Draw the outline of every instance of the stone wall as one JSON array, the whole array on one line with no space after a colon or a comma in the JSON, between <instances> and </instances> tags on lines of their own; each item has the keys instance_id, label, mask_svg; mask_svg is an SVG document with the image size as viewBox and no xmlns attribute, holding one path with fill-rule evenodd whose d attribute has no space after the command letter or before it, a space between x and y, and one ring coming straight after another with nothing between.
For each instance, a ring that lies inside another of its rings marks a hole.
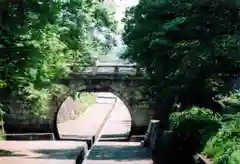
<instances>
[{"instance_id":1,"label":"stone wall","mask_svg":"<svg viewBox=\"0 0 240 164\"><path fill-rule=\"evenodd\" d=\"M17 97L12 97L11 101L10 99L6 106L7 107L7 111L5 113L3 118L4 122L4 129L6 133L21 133L34 132L38 133L48 131L50 130L45 130L50 128L49 125L49 119L47 118L43 118L39 116L34 115L31 111L27 110L24 105L24 102L20 101Z\"/></svg>"},{"instance_id":2,"label":"stone wall","mask_svg":"<svg viewBox=\"0 0 240 164\"><path fill-rule=\"evenodd\" d=\"M69 87L63 92L53 95L50 106L49 111L46 111L47 118L43 118L39 116L35 116L29 111L22 106L21 102L19 103L17 99L15 100L11 98L11 102L9 106L9 112L8 110L4 117L5 127L5 131L8 133L53 133L57 134L57 127L56 123L67 121L76 115L76 111L80 109L80 104L76 102L69 96L74 92L111 92L120 98L128 108L132 118L132 135L137 134L143 134L147 128L149 122L153 115L153 110L149 110L148 102L144 99L144 95L140 93L144 88L146 80L142 77L131 76L113 75L96 75L86 76L74 75L73 77L69 77L69 79L63 79L61 83ZM66 102L63 104L64 100Z\"/></svg>"},{"instance_id":3,"label":"stone wall","mask_svg":"<svg viewBox=\"0 0 240 164\"><path fill-rule=\"evenodd\" d=\"M141 93L144 89L145 83L146 80L142 77L129 76L123 75L124 76L118 75L97 75L89 76L91 75L85 76L76 75L69 79L68 85L70 89L75 91L92 92L110 92L114 94L122 100L129 110L132 118L132 134L142 134L146 131L148 124L154 113L149 107L148 102L144 99L144 95Z\"/></svg>"},{"instance_id":4,"label":"stone wall","mask_svg":"<svg viewBox=\"0 0 240 164\"><path fill-rule=\"evenodd\" d=\"M21 100L17 97L11 96L5 103L5 108L6 110L3 117L4 123L4 129L7 134L26 133L53 133L54 130L53 123L55 119L55 114L50 111L57 111L57 109L59 109L63 102L67 97L70 93L67 89L66 91L60 94L53 95L52 99L50 102L49 106L49 110L45 111L47 113L43 115L45 116L34 114L34 111L29 110L25 104L25 102Z\"/></svg>"}]
</instances>

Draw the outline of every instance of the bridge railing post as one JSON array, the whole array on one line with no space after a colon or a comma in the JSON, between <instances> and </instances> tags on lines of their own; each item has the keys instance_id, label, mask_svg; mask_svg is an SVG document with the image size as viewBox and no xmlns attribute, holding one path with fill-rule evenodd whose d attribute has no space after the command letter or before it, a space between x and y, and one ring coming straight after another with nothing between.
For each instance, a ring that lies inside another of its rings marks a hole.
<instances>
[{"instance_id":1,"label":"bridge railing post","mask_svg":"<svg viewBox=\"0 0 240 164\"><path fill-rule=\"evenodd\" d=\"M118 66L114 66L114 73L119 73L119 67Z\"/></svg>"},{"instance_id":2,"label":"bridge railing post","mask_svg":"<svg viewBox=\"0 0 240 164\"><path fill-rule=\"evenodd\" d=\"M92 74L95 75L97 74L98 68L96 65L92 67Z\"/></svg>"},{"instance_id":3,"label":"bridge railing post","mask_svg":"<svg viewBox=\"0 0 240 164\"><path fill-rule=\"evenodd\" d=\"M138 66L136 66L136 75L140 75L141 73L140 67Z\"/></svg>"},{"instance_id":4,"label":"bridge railing post","mask_svg":"<svg viewBox=\"0 0 240 164\"><path fill-rule=\"evenodd\" d=\"M96 59L92 68L92 74L95 75L97 74L98 70L98 63L99 63L97 59Z\"/></svg>"}]
</instances>

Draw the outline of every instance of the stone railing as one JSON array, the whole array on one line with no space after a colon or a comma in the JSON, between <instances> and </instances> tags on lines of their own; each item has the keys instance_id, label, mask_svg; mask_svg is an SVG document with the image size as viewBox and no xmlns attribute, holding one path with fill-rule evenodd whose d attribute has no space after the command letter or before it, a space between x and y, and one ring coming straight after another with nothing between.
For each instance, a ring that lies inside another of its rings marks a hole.
<instances>
[{"instance_id":1,"label":"stone railing","mask_svg":"<svg viewBox=\"0 0 240 164\"><path fill-rule=\"evenodd\" d=\"M138 75L142 75L143 72L141 68L140 68L135 65L124 65L104 64L100 64L102 65L97 65L90 67L82 67L82 68L75 66L75 68L73 68L73 71L74 73L81 72L81 70L85 70L83 72L87 74L89 74L89 73L94 75L101 74L125 74Z\"/></svg>"},{"instance_id":2,"label":"stone railing","mask_svg":"<svg viewBox=\"0 0 240 164\"><path fill-rule=\"evenodd\" d=\"M155 142L157 137L158 131L159 133L158 128L159 120L150 120L150 122L146 133L145 136L144 140L142 142L142 146L150 148L150 150L153 150L155 145Z\"/></svg>"},{"instance_id":3,"label":"stone railing","mask_svg":"<svg viewBox=\"0 0 240 164\"><path fill-rule=\"evenodd\" d=\"M155 146L155 144L157 137L159 133L159 129L158 126L160 122L159 120L151 120L150 122L144 139L141 143L142 146L145 147L149 148L151 152L152 152ZM198 164L212 164L212 162L210 160L203 156L199 154L196 154L194 157ZM169 132L171 133L170 130Z\"/></svg>"}]
</instances>

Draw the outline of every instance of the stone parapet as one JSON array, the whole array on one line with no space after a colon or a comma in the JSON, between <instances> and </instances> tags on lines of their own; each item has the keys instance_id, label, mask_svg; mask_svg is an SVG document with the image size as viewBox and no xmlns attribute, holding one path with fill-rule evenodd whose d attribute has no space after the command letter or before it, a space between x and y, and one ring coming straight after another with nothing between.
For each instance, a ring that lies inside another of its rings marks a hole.
<instances>
[{"instance_id":1,"label":"stone parapet","mask_svg":"<svg viewBox=\"0 0 240 164\"><path fill-rule=\"evenodd\" d=\"M153 150L155 146L155 142L157 137L158 132L158 128L159 120L150 120L150 122L146 133L145 136L144 140L142 142L142 146L150 148L150 150Z\"/></svg>"},{"instance_id":2,"label":"stone parapet","mask_svg":"<svg viewBox=\"0 0 240 164\"><path fill-rule=\"evenodd\" d=\"M149 148L151 152L153 152L155 147L157 137L158 137L160 132L158 127L160 122L159 120L151 120L149 123L148 128L146 132L144 140L141 143L142 146L145 147ZM200 164L212 164L212 162L210 160L203 156L199 154L196 154L194 157L197 163ZM168 139L172 137L173 131L166 131L164 132L166 136L170 136L165 138Z\"/></svg>"}]
</instances>

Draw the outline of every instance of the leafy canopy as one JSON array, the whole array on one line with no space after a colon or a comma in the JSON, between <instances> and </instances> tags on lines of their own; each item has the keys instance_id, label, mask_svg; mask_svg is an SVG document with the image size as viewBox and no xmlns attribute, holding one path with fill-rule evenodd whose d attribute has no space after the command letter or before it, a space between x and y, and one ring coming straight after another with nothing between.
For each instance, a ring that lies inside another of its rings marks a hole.
<instances>
[{"instance_id":1,"label":"leafy canopy","mask_svg":"<svg viewBox=\"0 0 240 164\"><path fill-rule=\"evenodd\" d=\"M186 107L189 105L205 105L206 101L211 101L212 97L220 92L223 85L230 79L238 75L240 68L240 30L240 26L239 7L234 0L174 0L140 0L138 5L129 9L126 13L125 22L125 31L123 35L124 42L128 48L126 52L122 54L122 58L135 62L145 69L150 80L149 83L150 87L149 92L151 99L155 102L161 104L161 108L166 108L166 110L170 110L175 102L180 102Z\"/></svg>"},{"instance_id":2,"label":"leafy canopy","mask_svg":"<svg viewBox=\"0 0 240 164\"><path fill-rule=\"evenodd\" d=\"M102 34L107 38L115 29L115 23L112 15L108 13L102 4L102 0L24 0L14 1L4 0L0 2L0 41L0 74L1 86L6 90L9 95L17 95L22 97L25 101L31 104L25 108L36 108L37 111L48 107L48 102L52 94L49 88L51 88L53 83L60 78L67 76L70 71L72 66L83 67L92 63L92 52L96 52L100 54L104 53L110 49L113 44L110 42L106 43L98 39L94 34L94 30L108 29Z\"/></svg>"}]
</instances>

